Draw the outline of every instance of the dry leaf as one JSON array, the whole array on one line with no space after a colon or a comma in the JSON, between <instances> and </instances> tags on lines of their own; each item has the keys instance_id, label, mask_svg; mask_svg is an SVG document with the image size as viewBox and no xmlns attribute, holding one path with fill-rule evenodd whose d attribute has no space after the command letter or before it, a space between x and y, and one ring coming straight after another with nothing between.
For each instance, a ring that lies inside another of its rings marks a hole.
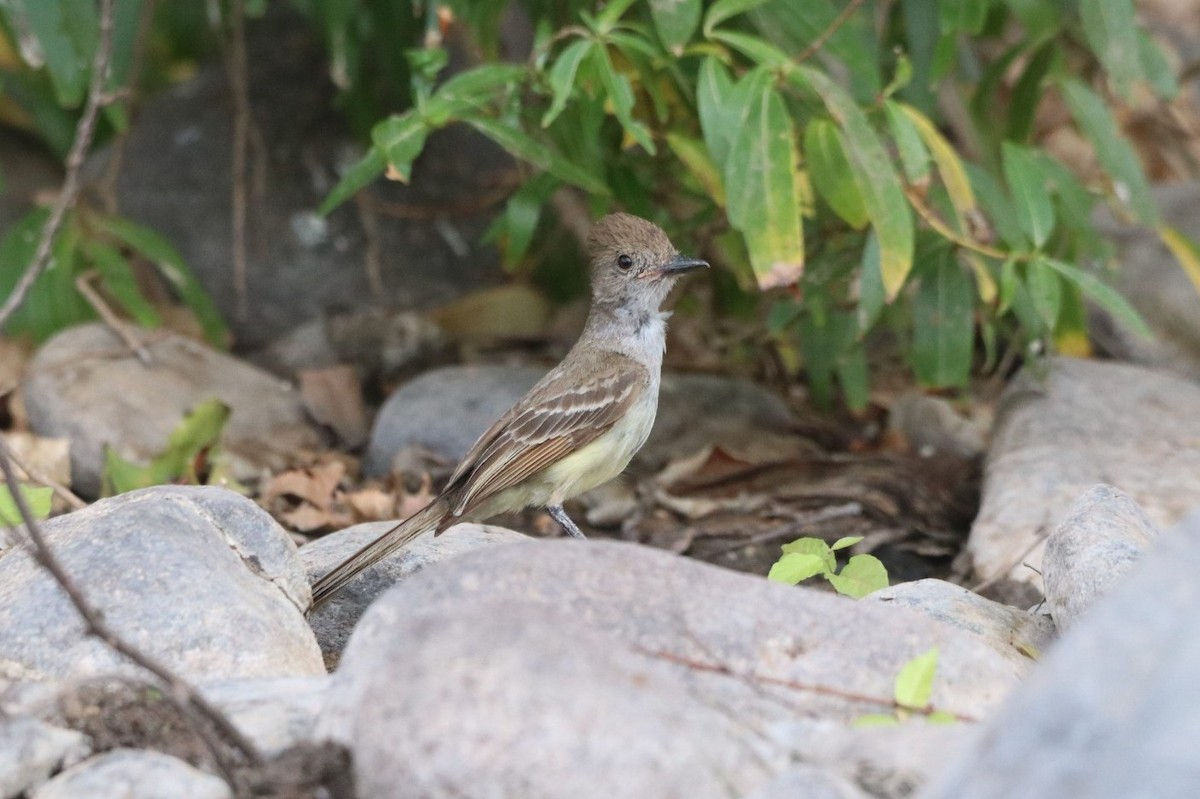
<instances>
[{"instance_id":1,"label":"dry leaf","mask_svg":"<svg viewBox=\"0 0 1200 799\"><path fill-rule=\"evenodd\" d=\"M6 433L0 435L12 450L20 466L30 467L38 476L68 487L71 481L70 454L70 441L66 438L51 438L39 436L32 433L19 431ZM27 478L22 469L18 467L18 475Z\"/></svg>"},{"instance_id":2,"label":"dry leaf","mask_svg":"<svg viewBox=\"0 0 1200 799\"><path fill-rule=\"evenodd\" d=\"M366 410L357 373L352 366L341 364L325 368L302 370L298 373L300 397L307 411L319 424L329 427L345 445L354 448L366 442L369 430Z\"/></svg>"},{"instance_id":3,"label":"dry leaf","mask_svg":"<svg viewBox=\"0 0 1200 799\"><path fill-rule=\"evenodd\" d=\"M374 521L395 518L396 499L394 495L388 493L377 487L370 487L347 493L345 497L345 502L362 521Z\"/></svg>"},{"instance_id":4,"label":"dry leaf","mask_svg":"<svg viewBox=\"0 0 1200 799\"><path fill-rule=\"evenodd\" d=\"M294 497L326 513L331 507L338 486L346 472L345 464L338 460L332 460L304 469L291 470L274 476L261 493L261 504L269 506L278 498L287 496Z\"/></svg>"}]
</instances>

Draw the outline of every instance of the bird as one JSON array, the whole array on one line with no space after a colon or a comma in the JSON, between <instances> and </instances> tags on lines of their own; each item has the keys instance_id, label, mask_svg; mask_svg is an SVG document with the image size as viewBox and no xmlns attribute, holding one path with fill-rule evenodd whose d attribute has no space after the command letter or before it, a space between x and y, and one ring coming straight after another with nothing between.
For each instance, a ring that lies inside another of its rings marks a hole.
<instances>
[{"instance_id":1,"label":"bird","mask_svg":"<svg viewBox=\"0 0 1200 799\"><path fill-rule=\"evenodd\" d=\"M590 261L591 303L583 331L566 356L478 438L452 473L443 490L424 507L360 549L313 583L311 613L361 572L427 531L440 535L454 525L529 507L543 507L571 538L585 537L565 512L563 502L616 478L646 441L656 417L668 314L659 309L680 276L710 266L706 261L679 254L661 227L636 216L619 212L602 217L591 227L585 244Z\"/></svg>"}]
</instances>

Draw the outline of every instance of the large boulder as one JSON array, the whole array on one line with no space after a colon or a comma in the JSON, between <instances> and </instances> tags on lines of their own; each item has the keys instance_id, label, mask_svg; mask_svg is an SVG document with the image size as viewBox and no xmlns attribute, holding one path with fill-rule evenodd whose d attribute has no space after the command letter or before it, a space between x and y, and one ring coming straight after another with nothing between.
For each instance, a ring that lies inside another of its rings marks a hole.
<instances>
[{"instance_id":1,"label":"large boulder","mask_svg":"<svg viewBox=\"0 0 1200 799\"><path fill-rule=\"evenodd\" d=\"M1029 606L1042 597L1041 567L1044 540L1076 497L1097 483L1107 483L1128 494L1157 526L1168 527L1200 503L1200 385L1164 372L1125 364L1058 357L1023 372L1009 387L1003 399L985 469L982 502L966 545L964 569L991 583L996 594L1013 604Z\"/></svg>"},{"instance_id":2,"label":"large boulder","mask_svg":"<svg viewBox=\"0 0 1200 799\"><path fill-rule=\"evenodd\" d=\"M904 607L861 602L811 589L784 586L635 545L608 542L540 541L479 549L413 575L372 604L352 636L340 666L318 731L351 747L362 799L439 795L468 789L471 796L615 796L710 797L747 794L804 757L807 746L793 738L787 726L797 718L818 717L846 723L870 712L890 711L894 677L905 662L935 645L941 651L932 705L965 716L981 718L1013 687L1022 671L976 636Z\"/></svg>"},{"instance_id":3,"label":"large boulder","mask_svg":"<svg viewBox=\"0 0 1200 799\"><path fill-rule=\"evenodd\" d=\"M189 411L205 400L219 399L232 409L221 439L221 448L236 478L256 477L263 468L280 469L299 453L315 448L321 440L307 419L298 395L290 386L267 373L197 341L165 332L147 338L145 344L152 361L144 364L103 324L86 324L64 330L44 344L29 363L23 394L32 429L41 436L70 438L72 484L77 491L90 497L100 494L106 444L126 459L146 463L165 449L170 435Z\"/></svg>"},{"instance_id":4,"label":"large boulder","mask_svg":"<svg viewBox=\"0 0 1200 799\"><path fill-rule=\"evenodd\" d=\"M324 674L319 648L302 614L310 601L309 587L289 536L272 518L251 501L226 489L197 487L153 487L98 502L85 509L47 521L42 525L48 542L72 580L115 631L189 680ZM112 672L139 674L140 670L83 629L84 625L56 582L25 551L13 549L0 556L0 673L41 679L89 676Z\"/></svg>"}]
</instances>

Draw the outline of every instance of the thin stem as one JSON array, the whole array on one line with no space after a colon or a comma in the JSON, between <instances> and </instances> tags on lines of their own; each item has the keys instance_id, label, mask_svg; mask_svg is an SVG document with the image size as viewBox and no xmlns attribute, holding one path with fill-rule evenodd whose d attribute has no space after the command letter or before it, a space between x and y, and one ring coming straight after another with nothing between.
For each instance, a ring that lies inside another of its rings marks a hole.
<instances>
[{"instance_id":1,"label":"thin stem","mask_svg":"<svg viewBox=\"0 0 1200 799\"><path fill-rule=\"evenodd\" d=\"M49 546L21 491L14 470L5 450L0 448L0 469L24 524L33 559L50 574L83 620L86 630L120 654L157 677L170 693L197 716L196 732L205 738L218 762L223 762L220 743L212 739L208 729L208 723L239 751L247 763L258 766L265 762L258 750L224 714L169 668L124 639L109 626L102 613L91 605Z\"/></svg>"},{"instance_id":2,"label":"thin stem","mask_svg":"<svg viewBox=\"0 0 1200 799\"><path fill-rule=\"evenodd\" d=\"M80 173L84 159L91 145L99 112L102 107L112 101L113 97L105 88L113 46L113 22L114 0L99 0L99 36L93 60L89 87L84 109L76 127L75 136L65 163L65 174L62 188L43 227L35 250L34 257L9 296L0 307L0 327L2 327L25 299L34 283L50 263L52 245L68 210L75 204L80 189Z\"/></svg>"}]
</instances>

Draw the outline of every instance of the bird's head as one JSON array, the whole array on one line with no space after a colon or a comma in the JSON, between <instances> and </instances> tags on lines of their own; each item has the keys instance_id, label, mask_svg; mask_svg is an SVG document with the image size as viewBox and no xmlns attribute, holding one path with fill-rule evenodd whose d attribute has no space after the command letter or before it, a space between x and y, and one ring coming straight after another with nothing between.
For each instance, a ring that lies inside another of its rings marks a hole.
<instances>
[{"instance_id":1,"label":"bird's head","mask_svg":"<svg viewBox=\"0 0 1200 799\"><path fill-rule=\"evenodd\" d=\"M685 273L709 266L705 261L681 255L659 227L641 218L623 213L614 213L602 218L595 223L588 236L587 247L591 260L592 302L598 306L624 307L639 311L656 311L678 278Z\"/></svg>"}]
</instances>

